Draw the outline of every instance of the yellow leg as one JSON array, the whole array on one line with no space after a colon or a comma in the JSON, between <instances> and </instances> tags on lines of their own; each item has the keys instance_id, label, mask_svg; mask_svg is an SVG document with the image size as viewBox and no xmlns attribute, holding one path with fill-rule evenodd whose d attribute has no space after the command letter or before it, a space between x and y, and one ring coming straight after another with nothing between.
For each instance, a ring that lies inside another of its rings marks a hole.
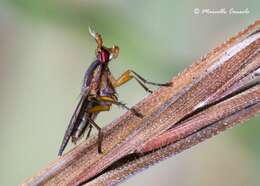
<instances>
[{"instance_id":1,"label":"yellow leg","mask_svg":"<svg viewBox=\"0 0 260 186\"><path fill-rule=\"evenodd\" d=\"M132 70L128 70L126 71L117 79L115 79L112 75L111 73L110 78L110 79L112 83L112 84L114 87L118 87L126 83L132 79L134 78L145 90L146 91L152 93L152 91L143 83L149 83L147 84L151 83L147 81L139 75L133 71Z\"/></svg>"},{"instance_id":2,"label":"yellow leg","mask_svg":"<svg viewBox=\"0 0 260 186\"><path fill-rule=\"evenodd\" d=\"M100 101L110 102L114 102L117 101L116 97L112 96L114 97L105 96L102 96L95 98Z\"/></svg>"},{"instance_id":3,"label":"yellow leg","mask_svg":"<svg viewBox=\"0 0 260 186\"><path fill-rule=\"evenodd\" d=\"M134 77L131 73L131 70L129 70L125 71L118 79L115 79L112 75L111 73L110 78L110 79L114 87L118 87L124 84L129 81Z\"/></svg>"},{"instance_id":4,"label":"yellow leg","mask_svg":"<svg viewBox=\"0 0 260 186\"><path fill-rule=\"evenodd\" d=\"M142 114L138 113L135 109L127 107L125 104L117 101L117 98L106 96L100 96L102 97L98 97L97 100L107 102L109 102L116 105L128 110L132 112L137 116L139 117L143 117Z\"/></svg>"},{"instance_id":5,"label":"yellow leg","mask_svg":"<svg viewBox=\"0 0 260 186\"><path fill-rule=\"evenodd\" d=\"M137 116L142 118L144 116L135 110L135 109L127 107L124 103L118 102L116 98L111 97L107 96L103 96L95 98L97 102L99 101L108 102L112 104L114 104L130 111L136 115ZM95 106L89 109L88 112L91 113L106 111L109 111L111 106L109 105L98 105L96 106Z\"/></svg>"},{"instance_id":6,"label":"yellow leg","mask_svg":"<svg viewBox=\"0 0 260 186\"><path fill-rule=\"evenodd\" d=\"M115 79L110 73L110 81L111 81L113 86L116 87L118 87L124 84L130 80L134 78L146 91L152 93L152 91L144 84L148 84L158 86L171 86L172 83L171 82L163 83L156 83L148 81L140 75L134 71L132 70L127 70L117 79Z\"/></svg>"},{"instance_id":7,"label":"yellow leg","mask_svg":"<svg viewBox=\"0 0 260 186\"><path fill-rule=\"evenodd\" d=\"M89 109L88 112L91 113L100 112L105 111L109 111L110 110L110 106L106 106L98 105L96 106L95 106Z\"/></svg>"},{"instance_id":8,"label":"yellow leg","mask_svg":"<svg viewBox=\"0 0 260 186\"><path fill-rule=\"evenodd\" d=\"M99 105L95 106L89 109L88 112L91 113L97 112L108 111L110 110L110 106L108 105ZM97 101L111 102L112 103L116 102L116 98L111 97L107 96L103 96L95 98Z\"/></svg>"}]
</instances>

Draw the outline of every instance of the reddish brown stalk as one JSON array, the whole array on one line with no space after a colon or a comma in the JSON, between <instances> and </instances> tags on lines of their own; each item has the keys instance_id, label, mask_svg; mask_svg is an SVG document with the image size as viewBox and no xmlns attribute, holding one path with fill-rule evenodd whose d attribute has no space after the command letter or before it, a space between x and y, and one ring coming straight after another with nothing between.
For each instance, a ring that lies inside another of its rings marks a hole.
<instances>
[{"instance_id":1,"label":"reddish brown stalk","mask_svg":"<svg viewBox=\"0 0 260 186\"><path fill-rule=\"evenodd\" d=\"M176 130L173 129L171 132L171 141L175 136L175 142L171 142L166 146L156 150L148 153L141 154L135 154L131 161L123 163L120 166L109 169L102 174L96 178L88 182L85 186L89 186L100 185L98 186L114 185L124 180L129 176L132 175L145 168L147 168L155 163L163 160L168 157L170 157L183 151L221 132L242 122L251 117L255 116L256 114L260 114L260 102L244 108L231 114L223 119L214 122L203 128L203 127L197 130L196 128L199 124L198 123L194 126L192 126L191 122L184 123L182 127L180 127ZM193 130L195 132L188 132ZM185 137L181 138L181 135ZM204 122L202 119L202 123Z\"/></svg>"},{"instance_id":2,"label":"reddish brown stalk","mask_svg":"<svg viewBox=\"0 0 260 186\"><path fill-rule=\"evenodd\" d=\"M100 185L111 185L123 180L127 176L164 158L182 151L242 121L259 113L260 107L260 89L259 85L260 53L260 19L242 32L215 49L206 56L180 74L172 80L173 86L168 88L164 87L159 89L136 105L135 108L138 112L142 113L145 117L141 119L128 112L112 123L103 129L104 134L104 138L102 146L103 154L97 154L97 143L96 138L82 143L31 178L22 184L25 185L78 185L84 183L91 185L95 184Z\"/></svg>"}]
</instances>

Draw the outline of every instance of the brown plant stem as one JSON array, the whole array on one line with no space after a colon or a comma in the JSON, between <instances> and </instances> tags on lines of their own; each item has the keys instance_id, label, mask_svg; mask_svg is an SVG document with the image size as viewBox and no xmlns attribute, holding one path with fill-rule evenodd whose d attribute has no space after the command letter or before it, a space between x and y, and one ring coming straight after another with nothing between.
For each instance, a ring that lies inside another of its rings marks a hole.
<instances>
[{"instance_id":1,"label":"brown plant stem","mask_svg":"<svg viewBox=\"0 0 260 186\"><path fill-rule=\"evenodd\" d=\"M127 162L121 166L116 167L110 170L109 169L99 176L92 180L87 183L86 186L92 186L97 185L101 186L110 185L114 185L124 180L129 176L134 174L141 170L150 166L157 162L161 161L166 158L170 157L183 151L223 131L240 123L257 114L260 114L260 101L256 104L251 105L233 113L223 119L215 122L188 135L183 138L176 137L176 141L160 149L155 150L145 154L136 154L134 160ZM172 130L172 136L182 135L188 127L193 127L186 124L184 126L177 129L176 131Z\"/></svg>"},{"instance_id":2,"label":"brown plant stem","mask_svg":"<svg viewBox=\"0 0 260 186\"><path fill-rule=\"evenodd\" d=\"M97 143L96 138L82 143L69 152L52 163L47 167L31 178L22 184L25 185L78 185L85 183L88 185L110 185L115 184L123 180L129 175L165 158L182 151L222 131L259 113L260 109L260 81L259 77L260 67L260 20L259 20L217 48L172 80L172 87L162 87L136 105L135 109L146 117L142 119L135 117L132 113L128 112L113 122L103 129L104 134L104 138L102 146L103 154L97 154Z\"/></svg>"}]
</instances>

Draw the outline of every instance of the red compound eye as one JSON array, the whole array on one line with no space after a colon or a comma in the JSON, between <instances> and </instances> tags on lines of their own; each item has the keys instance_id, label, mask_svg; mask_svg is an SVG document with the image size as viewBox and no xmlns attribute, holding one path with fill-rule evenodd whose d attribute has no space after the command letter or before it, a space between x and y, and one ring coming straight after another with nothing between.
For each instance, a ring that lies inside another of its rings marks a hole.
<instances>
[{"instance_id":1,"label":"red compound eye","mask_svg":"<svg viewBox=\"0 0 260 186\"><path fill-rule=\"evenodd\" d=\"M105 63L109 61L110 53L108 50L104 49L102 49L98 54L97 58L99 58L97 59L103 63Z\"/></svg>"}]
</instances>

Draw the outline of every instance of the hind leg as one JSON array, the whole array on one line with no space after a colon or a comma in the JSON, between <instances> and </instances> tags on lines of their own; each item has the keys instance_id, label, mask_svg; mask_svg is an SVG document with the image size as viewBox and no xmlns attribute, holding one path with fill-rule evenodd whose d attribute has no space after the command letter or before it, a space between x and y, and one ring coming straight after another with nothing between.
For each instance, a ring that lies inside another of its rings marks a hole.
<instances>
[{"instance_id":1,"label":"hind leg","mask_svg":"<svg viewBox=\"0 0 260 186\"><path fill-rule=\"evenodd\" d=\"M142 118L143 116L143 115L135 110L135 109L127 107L126 104L123 103L118 101L111 97L107 96L102 96L97 98L96 97L97 101L101 101L111 103L121 107L132 112L132 113L138 117ZM103 105L102 107L104 107Z\"/></svg>"},{"instance_id":2,"label":"hind leg","mask_svg":"<svg viewBox=\"0 0 260 186\"><path fill-rule=\"evenodd\" d=\"M98 153L102 153L102 146L101 148L102 145L103 135L100 127L90 118L88 118L88 120L93 127L95 127L98 131Z\"/></svg>"}]
</instances>

